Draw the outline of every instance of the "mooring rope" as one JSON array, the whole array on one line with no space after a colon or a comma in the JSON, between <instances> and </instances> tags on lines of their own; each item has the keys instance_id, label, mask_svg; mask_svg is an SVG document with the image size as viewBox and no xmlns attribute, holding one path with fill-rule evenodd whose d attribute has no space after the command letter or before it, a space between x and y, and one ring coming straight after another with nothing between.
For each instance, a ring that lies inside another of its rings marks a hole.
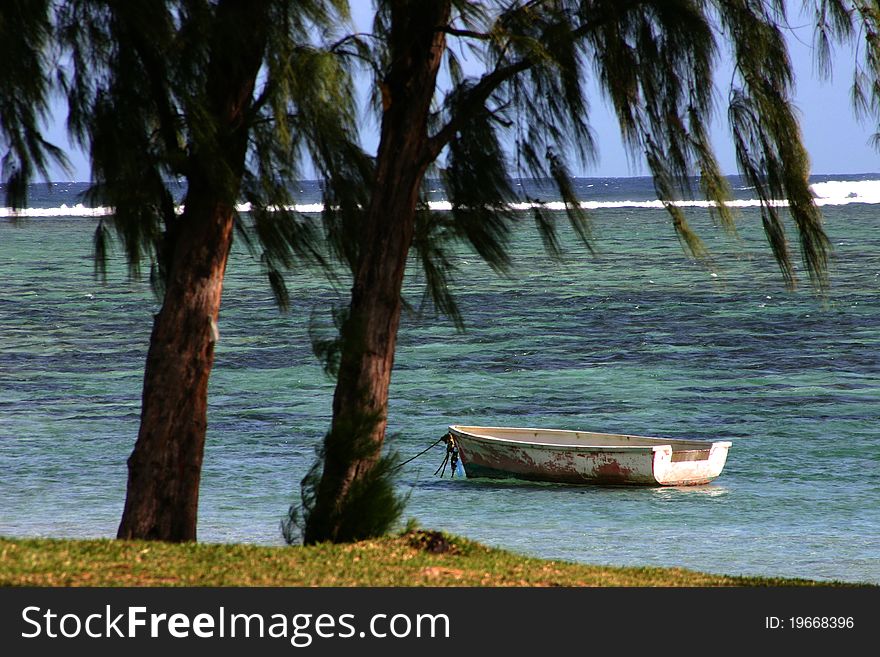
<instances>
[{"instance_id":1,"label":"mooring rope","mask_svg":"<svg viewBox=\"0 0 880 657\"><path fill-rule=\"evenodd\" d=\"M414 456L399 464L393 469L397 470L416 459L435 447L442 442L447 442L447 448L443 462L434 473L435 477L439 472L441 479L445 474L445 469L447 464L451 462L452 468L451 477L455 477L455 472L459 458L459 452L458 447L451 433L447 433L429 446Z\"/></svg>"},{"instance_id":2,"label":"mooring rope","mask_svg":"<svg viewBox=\"0 0 880 657\"><path fill-rule=\"evenodd\" d=\"M448 434L446 434L435 442L418 454L407 460L397 465L396 468L397 469L401 468L412 461L421 456L436 446L445 439Z\"/></svg>"}]
</instances>

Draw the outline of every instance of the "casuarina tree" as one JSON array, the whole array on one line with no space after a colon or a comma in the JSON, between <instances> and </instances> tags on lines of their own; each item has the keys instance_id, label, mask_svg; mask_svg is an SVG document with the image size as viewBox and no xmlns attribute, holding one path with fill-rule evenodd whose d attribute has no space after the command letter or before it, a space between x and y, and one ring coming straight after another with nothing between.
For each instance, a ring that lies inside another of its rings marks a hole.
<instances>
[{"instance_id":1,"label":"casuarina tree","mask_svg":"<svg viewBox=\"0 0 880 657\"><path fill-rule=\"evenodd\" d=\"M266 271L280 304L286 305L286 292L281 274L298 257L319 259L313 228L291 211L290 182L301 176L295 166L307 153L342 153L353 140L351 85L337 58L316 46L329 26L338 24L347 9L342 2L262 0L68 0L60 4L57 22L64 53L62 81L69 101L69 129L92 156L92 200L113 207L113 215L98 226L95 237L96 268L102 276L109 240L115 236L121 243L133 276L147 265L162 308L155 314L144 376L140 430L128 464L128 486L118 537L176 541L195 540L200 476L206 434L208 381L219 333L218 320L224 276L234 234L244 238ZM239 199L251 203L247 222L235 209Z\"/></svg>"},{"instance_id":2,"label":"casuarina tree","mask_svg":"<svg viewBox=\"0 0 880 657\"><path fill-rule=\"evenodd\" d=\"M47 76L48 59L52 49L52 26L49 0L5 0L0 6L0 79L0 170L5 188L5 204L14 208L21 208L26 201L28 184L37 173L48 180L48 168L51 162L66 164L62 151L42 138L42 122L49 118L49 99L51 83Z\"/></svg>"},{"instance_id":3,"label":"casuarina tree","mask_svg":"<svg viewBox=\"0 0 880 657\"><path fill-rule=\"evenodd\" d=\"M341 328L333 365L337 374L332 423L315 466L303 482L301 508L291 508L291 521L301 525L305 543L354 540L385 531L403 508L390 480L394 462L383 456L389 389L402 304L401 291L409 255L414 253L424 266L429 293L441 311L461 321L447 285L456 270L447 250L457 242L469 243L490 266L503 270L509 263L508 239L514 219L510 201L530 202L535 222L552 254L559 253L554 216L509 181L525 177L551 181L564 203L569 222L584 243L590 245L589 224L571 189L570 158L586 168L596 155L599 140L590 128L590 99L584 90L589 77L615 110L623 137L634 156L645 159L678 236L689 253L702 258L706 251L675 200L697 193L719 203L713 210L723 228L734 231L734 219L724 203L730 195L708 136L715 102L713 79L722 52L733 57L734 73L726 91L727 113L741 173L759 196L765 232L787 282L794 286L795 268L777 199L785 199L800 237L801 254L812 283L820 290L825 286L829 245L808 186L809 165L791 100L793 79L783 32L784 2L747 0L530 0L471 2L455 0L383 0L376 3L374 32L338 41L334 51L368 63L376 91L373 105L381 127L373 174L365 182L366 205L355 219L340 211L340 251L350 263L352 282L350 304L338 314ZM426 213L425 178L439 176L452 209L447 213ZM468 53L467 71L459 59L462 52Z\"/></svg>"}]
</instances>

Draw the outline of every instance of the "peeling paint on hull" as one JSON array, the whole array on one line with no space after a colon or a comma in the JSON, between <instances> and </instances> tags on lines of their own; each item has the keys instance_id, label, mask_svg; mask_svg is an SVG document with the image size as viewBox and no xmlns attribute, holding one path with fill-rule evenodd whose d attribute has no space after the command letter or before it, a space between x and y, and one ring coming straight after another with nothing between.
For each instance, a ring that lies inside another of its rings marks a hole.
<instances>
[{"instance_id":1,"label":"peeling paint on hull","mask_svg":"<svg viewBox=\"0 0 880 657\"><path fill-rule=\"evenodd\" d=\"M707 483L721 474L731 442L724 441L712 442L625 435L524 428L468 427L453 425L450 430L458 445L463 466L468 477L508 478L574 484L669 486L697 485Z\"/></svg>"}]
</instances>

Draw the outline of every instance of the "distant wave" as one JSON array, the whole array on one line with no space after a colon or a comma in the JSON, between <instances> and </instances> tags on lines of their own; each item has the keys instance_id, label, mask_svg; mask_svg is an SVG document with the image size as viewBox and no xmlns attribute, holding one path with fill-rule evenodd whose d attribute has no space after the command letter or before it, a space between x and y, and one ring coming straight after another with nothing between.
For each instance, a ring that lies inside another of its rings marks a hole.
<instances>
[{"instance_id":1,"label":"distant wave","mask_svg":"<svg viewBox=\"0 0 880 657\"><path fill-rule=\"evenodd\" d=\"M880 202L880 180L842 181L831 181L815 183L810 186L817 199L817 204L824 205L844 205L854 203L875 204Z\"/></svg>"},{"instance_id":2,"label":"distant wave","mask_svg":"<svg viewBox=\"0 0 880 657\"><path fill-rule=\"evenodd\" d=\"M817 206L840 206L854 204L880 204L880 180L869 180L847 181L830 180L811 184ZM63 204L57 207L39 208L30 208L14 211L9 208L0 208L0 218L99 217L112 215L112 207L90 207L78 203L70 206ZM632 208L637 209L663 209L666 204L659 200L636 200L622 199L597 201L584 200L579 203L580 207L587 210ZM559 200L543 203L514 203L509 206L514 210L527 210L539 207L552 211L565 209L565 204ZM287 209L307 214L320 213L323 209L322 203L308 203L291 206ZM674 201L675 206L681 207L708 208L717 206L714 202L701 200ZM756 199L733 199L727 203L728 207L741 208L760 207L760 201ZM437 211L447 211L451 209L451 203L440 200L428 202L430 209ZM238 212L248 212L251 208L249 203L237 205ZM783 207L788 205L787 201L774 201L774 206Z\"/></svg>"},{"instance_id":3,"label":"distant wave","mask_svg":"<svg viewBox=\"0 0 880 657\"><path fill-rule=\"evenodd\" d=\"M95 217L106 216L112 214L112 208L104 207L87 207L80 203L70 206L63 204L59 207L37 208L30 208L14 211L9 208L0 208L0 218L49 217Z\"/></svg>"}]
</instances>

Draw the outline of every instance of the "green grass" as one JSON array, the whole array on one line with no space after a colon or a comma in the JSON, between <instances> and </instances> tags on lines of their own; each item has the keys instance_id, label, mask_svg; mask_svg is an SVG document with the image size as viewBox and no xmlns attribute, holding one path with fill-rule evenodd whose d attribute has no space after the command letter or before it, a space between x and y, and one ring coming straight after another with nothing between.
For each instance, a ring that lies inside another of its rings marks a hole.
<instances>
[{"instance_id":1,"label":"green grass","mask_svg":"<svg viewBox=\"0 0 880 657\"><path fill-rule=\"evenodd\" d=\"M393 586L579 587L584 586L825 586L829 583L795 579L749 578L707 574L676 568L624 568L592 566L531 558L484 546L463 538L435 532L413 530L402 534L351 544L298 547L268 547L239 544L172 544L156 542L101 540L21 539L0 538L0 586Z\"/></svg>"}]
</instances>

